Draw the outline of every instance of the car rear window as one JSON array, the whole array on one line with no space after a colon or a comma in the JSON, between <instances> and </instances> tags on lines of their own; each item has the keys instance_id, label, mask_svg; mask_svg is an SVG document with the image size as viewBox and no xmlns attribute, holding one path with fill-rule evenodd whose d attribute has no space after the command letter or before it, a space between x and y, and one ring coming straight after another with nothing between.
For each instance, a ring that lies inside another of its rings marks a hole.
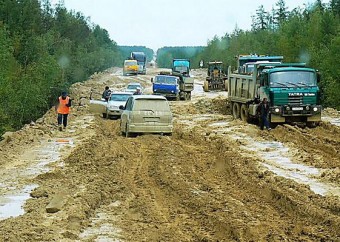
<instances>
[{"instance_id":1,"label":"car rear window","mask_svg":"<svg viewBox=\"0 0 340 242\"><path fill-rule=\"evenodd\" d=\"M132 108L136 111L150 110L155 111L170 111L170 108L168 103L166 100L156 99L136 99L134 104L134 108Z\"/></svg>"}]
</instances>

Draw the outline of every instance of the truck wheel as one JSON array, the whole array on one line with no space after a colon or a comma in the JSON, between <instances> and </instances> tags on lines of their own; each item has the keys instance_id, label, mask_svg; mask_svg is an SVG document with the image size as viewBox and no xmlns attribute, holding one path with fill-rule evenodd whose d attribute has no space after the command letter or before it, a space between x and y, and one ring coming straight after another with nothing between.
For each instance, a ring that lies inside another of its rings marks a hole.
<instances>
[{"instance_id":1,"label":"truck wheel","mask_svg":"<svg viewBox=\"0 0 340 242\"><path fill-rule=\"evenodd\" d=\"M208 81L204 81L203 90L206 92L210 91L209 90L209 82Z\"/></svg>"},{"instance_id":2,"label":"truck wheel","mask_svg":"<svg viewBox=\"0 0 340 242\"><path fill-rule=\"evenodd\" d=\"M249 114L247 106L244 104L242 104L241 107L240 113L241 119L242 121L247 122L249 121Z\"/></svg>"},{"instance_id":3,"label":"truck wheel","mask_svg":"<svg viewBox=\"0 0 340 242\"><path fill-rule=\"evenodd\" d=\"M188 92L187 95L187 100L191 100L191 92Z\"/></svg>"},{"instance_id":4,"label":"truck wheel","mask_svg":"<svg viewBox=\"0 0 340 242\"><path fill-rule=\"evenodd\" d=\"M180 95L178 94L175 99L176 101L180 101Z\"/></svg>"},{"instance_id":5,"label":"truck wheel","mask_svg":"<svg viewBox=\"0 0 340 242\"><path fill-rule=\"evenodd\" d=\"M239 119L240 117L240 104L235 102L234 104L233 102L233 106L232 110L234 119Z\"/></svg>"}]
</instances>

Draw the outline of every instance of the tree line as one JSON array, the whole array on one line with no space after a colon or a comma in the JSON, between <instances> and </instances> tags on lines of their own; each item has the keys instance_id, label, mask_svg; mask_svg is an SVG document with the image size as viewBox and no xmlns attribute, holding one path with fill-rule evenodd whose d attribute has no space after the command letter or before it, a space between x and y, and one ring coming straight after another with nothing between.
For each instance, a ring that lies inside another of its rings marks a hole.
<instances>
[{"instance_id":1,"label":"tree line","mask_svg":"<svg viewBox=\"0 0 340 242\"><path fill-rule=\"evenodd\" d=\"M149 62L153 59L154 51L150 48L148 48L144 46L118 46L119 50L124 58L125 59L129 59L131 54L131 52L144 52L146 56L147 60L147 62Z\"/></svg>"},{"instance_id":2,"label":"tree line","mask_svg":"<svg viewBox=\"0 0 340 242\"><path fill-rule=\"evenodd\" d=\"M99 26L94 24L79 12L69 11L61 4L51 8L50 0L27 0L23 1L3 0L0 3L0 135L6 131L18 129L24 124L36 119L43 114L52 106L62 90L67 90L73 83L86 80L92 74L122 63L123 58L115 42L109 38L108 32Z\"/></svg>"},{"instance_id":3,"label":"tree line","mask_svg":"<svg viewBox=\"0 0 340 242\"><path fill-rule=\"evenodd\" d=\"M200 60L204 60L205 63L209 61L218 60L223 61L227 65L236 66L235 56L242 54L246 54L283 55L285 62L304 62L309 66L319 70L322 77L320 85L322 93L322 101L324 106L333 107L340 110L340 61L340 0L332 0L328 3L324 4L319 0L314 3L303 8L296 8L289 12L284 0L278 0L275 5L271 10L265 10L263 5L259 6L254 16L252 16L252 28L248 31L242 30L236 27L232 33L228 33L221 37L216 36L211 40L209 40L206 48L192 58L193 67L197 68Z\"/></svg>"},{"instance_id":4,"label":"tree line","mask_svg":"<svg viewBox=\"0 0 340 242\"><path fill-rule=\"evenodd\" d=\"M157 63L158 67L165 68L171 68L172 66L172 60L175 59L193 59L193 58L204 50L204 47L200 46L189 46L191 47L185 46L181 46L177 47L163 47L157 50Z\"/></svg>"}]
</instances>

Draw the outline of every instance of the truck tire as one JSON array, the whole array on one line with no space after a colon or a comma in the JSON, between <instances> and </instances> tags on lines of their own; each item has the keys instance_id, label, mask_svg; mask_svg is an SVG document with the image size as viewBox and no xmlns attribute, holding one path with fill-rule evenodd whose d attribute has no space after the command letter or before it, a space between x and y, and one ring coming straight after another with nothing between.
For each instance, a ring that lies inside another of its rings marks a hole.
<instances>
[{"instance_id":1,"label":"truck tire","mask_svg":"<svg viewBox=\"0 0 340 242\"><path fill-rule=\"evenodd\" d=\"M240 117L240 104L236 102L234 103L233 104L232 111L234 119L239 119Z\"/></svg>"},{"instance_id":2,"label":"truck tire","mask_svg":"<svg viewBox=\"0 0 340 242\"><path fill-rule=\"evenodd\" d=\"M203 90L206 92L210 91L209 90L209 82L208 81L204 81Z\"/></svg>"},{"instance_id":3,"label":"truck tire","mask_svg":"<svg viewBox=\"0 0 340 242\"><path fill-rule=\"evenodd\" d=\"M240 114L241 120L245 122L249 122L249 114L247 106L244 104L242 104L241 107Z\"/></svg>"}]
</instances>

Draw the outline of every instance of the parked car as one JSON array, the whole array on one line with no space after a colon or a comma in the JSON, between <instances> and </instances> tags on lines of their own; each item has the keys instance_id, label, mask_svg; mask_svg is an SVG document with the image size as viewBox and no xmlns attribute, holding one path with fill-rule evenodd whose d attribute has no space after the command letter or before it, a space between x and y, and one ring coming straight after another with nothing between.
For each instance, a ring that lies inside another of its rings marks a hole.
<instances>
[{"instance_id":1,"label":"parked car","mask_svg":"<svg viewBox=\"0 0 340 242\"><path fill-rule=\"evenodd\" d=\"M124 91L127 92L135 93L134 92L138 89L136 88L140 88L141 93L143 93L143 88L141 84L136 82L134 83L129 83Z\"/></svg>"},{"instance_id":2,"label":"parked car","mask_svg":"<svg viewBox=\"0 0 340 242\"><path fill-rule=\"evenodd\" d=\"M109 100L107 103L104 99L102 100L90 100L90 111L94 113L98 113L103 115L104 118L108 118L112 117L114 118L118 118L122 115L122 110L118 108L122 105L125 105L128 98L133 95L132 94L131 92L112 92Z\"/></svg>"},{"instance_id":3,"label":"parked car","mask_svg":"<svg viewBox=\"0 0 340 242\"><path fill-rule=\"evenodd\" d=\"M123 71L123 75L125 76L129 74L137 75L138 73L138 64L136 60L125 60L124 62Z\"/></svg>"},{"instance_id":4,"label":"parked car","mask_svg":"<svg viewBox=\"0 0 340 242\"><path fill-rule=\"evenodd\" d=\"M132 134L141 133L158 133L167 135L171 135L173 131L173 116L170 108L169 103L165 97L158 95L133 95L127 100L126 105L120 107L123 111L121 116L121 120L120 127L122 135L128 137Z\"/></svg>"}]
</instances>

